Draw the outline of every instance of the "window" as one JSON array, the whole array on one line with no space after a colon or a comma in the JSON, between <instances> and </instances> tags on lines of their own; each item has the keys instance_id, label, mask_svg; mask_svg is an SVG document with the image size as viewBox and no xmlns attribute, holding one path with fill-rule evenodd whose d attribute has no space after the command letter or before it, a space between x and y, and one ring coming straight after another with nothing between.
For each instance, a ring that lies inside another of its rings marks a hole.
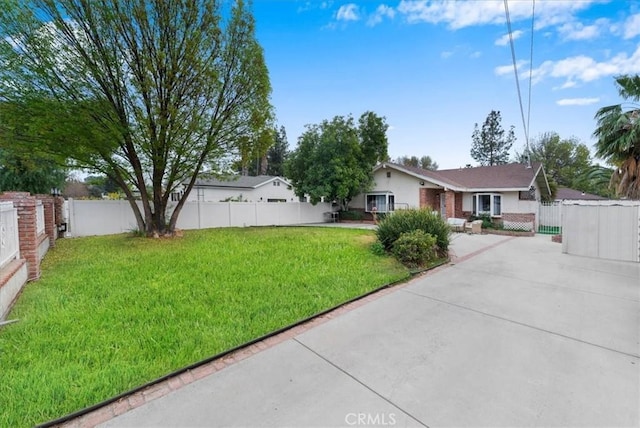
<instances>
[{"instance_id":1,"label":"window","mask_svg":"<svg viewBox=\"0 0 640 428\"><path fill-rule=\"evenodd\" d=\"M280 182L278 181L274 181L273 184L273 186L280 186Z\"/></svg>"},{"instance_id":2,"label":"window","mask_svg":"<svg viewBox=\"0 0 640 428\"><path fill-rule=\"evenodd\" d=\"M172 192L170 196L171 201L174 202L179 202L182 196L182 192Z\"/></svg>"},{"instance_id":3,"label":"window","mask_svg":"<svg viewBox=\"0 0 640 428\"><path fill-rule=\"evenodd\" d=\"M272 198L268 198L267 201L267 202L271 203L276 202L274 203L283 202L287 202L287 200L285 199Z\"/></svg>"},{"instance_id":4,"label":"window","mask_svg":"<svg viewBox=\"0 0 640 428\"><path fill-rule=\"evenodd\" d=\"M501 210L501 195L499 194L485 193L487 194L475 194L473 197L473 211L475 215L489 215L493 217L500 217L502 213Z\"/></svg>"},{"instance_id":5,"label":"window","mask_svg":"<svg viewBox=\"0 0 640 428\"><path fill-rule=\"evenodd\" d=\"M375 211L380 212L387 212L394 211L395 207L395 200L393 194L383 193L385 194L366 194L366 206L365 211L369 212L373 211L375 206Z\"/></svg>"}]
</instances>

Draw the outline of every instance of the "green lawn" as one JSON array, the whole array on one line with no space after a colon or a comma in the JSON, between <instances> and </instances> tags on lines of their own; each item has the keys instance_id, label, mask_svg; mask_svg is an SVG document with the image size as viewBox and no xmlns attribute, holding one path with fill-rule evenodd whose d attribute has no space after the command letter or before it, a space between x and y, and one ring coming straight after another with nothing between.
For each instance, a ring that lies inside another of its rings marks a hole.
<instances>
[{"instance_id":1,"label":"green lawn","mask_svg":"<svg viewBox=\"0 0 640 428\"><path fill-rule=\"evenodd\" d=\"M336 305L388 283L408 277L408 271L391 258L376 256L368 249L375 238L373 232L360 229L302 228L281 228L212 229L186 232L183 238L153 240L122 235L59 240L43 261L41 280L27 285L9 317L21 320L0 329L0 427L29 426L59 417L116 395L192 363L221 352Z\"/></svg>"}]
</instances>

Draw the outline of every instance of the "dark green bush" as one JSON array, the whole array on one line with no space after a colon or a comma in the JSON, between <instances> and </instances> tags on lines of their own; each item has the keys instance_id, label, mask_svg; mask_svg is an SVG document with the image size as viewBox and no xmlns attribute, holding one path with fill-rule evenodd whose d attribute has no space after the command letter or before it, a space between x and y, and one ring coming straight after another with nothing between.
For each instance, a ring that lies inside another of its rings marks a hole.
<instances>
[{"instance_id":1,"label":"dark green bush","mask_svg":"<svg viewBox=\"0 0 640 428\"><path fill-rule=\"evenodd\" d=\"M363 220L364 216L364 212L360 211L355 211L348 210L350 211L340 211L339 214L339 218L343 220L347 220L358 221Z\"/></svg>"},{"instance_id":2,"label":"dark green bush","mask_svg":"<svg viewBox=\"0 0 640 428\"><path fill-rule=\"evenodd\" d=\"M482 228L489 229L496 228L496 226L493 222L491 216L490 216L486 214L482 214L484 215L477 216L473 216L469 219L472 221L477 220L482 220Z\"/></svg>"},{"instance_id":3,"label":"dark green bush","mask_svg":"<svg viewBox=\"0 0 640 428\"><path fill-rule=\"evenodd\" d=\"M383 220L379 222L376 233L378 239L384 246L387 251L391 251L394 242L404 233L416 230L420 230L435 237L439 255L446 256L448 252L450 229L446 222L436 213L434 213L430 210L422 209L420 210L399 210L388 216Z\"/></svg>"},{"instance_id":4,"label":"dark green bush","mask_svg":"<svg viewBox=\"0 0 640 428\"><path fill-rule=\"evenodd\" d=\"M410 268L414 268L421 267L425 265L436 256L436 237L426 233L422 230L414 230L409 232L403 233L400 236L394 243L392 247L392 252L399 261Z\"/></svg>"}]
</instances>

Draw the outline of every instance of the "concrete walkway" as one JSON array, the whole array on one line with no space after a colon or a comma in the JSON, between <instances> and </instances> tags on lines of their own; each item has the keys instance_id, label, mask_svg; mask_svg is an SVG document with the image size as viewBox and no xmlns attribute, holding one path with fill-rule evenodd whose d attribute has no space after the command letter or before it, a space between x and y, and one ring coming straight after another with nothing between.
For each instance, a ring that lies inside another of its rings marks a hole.
<instances>
[{"instance_id":1,"label":"concrete walkway","mask_svg":"<svg viewBox=\"0 0 640 428\"><path fill-rule=\"evenodd\" d=\"M107 410L118 417L103 422L102 427L285 426L640 426L640 264L605 261L561 254L561 245L552 243L548 235L531 238L456 234L452 240L453 263L346 309L266 343L215 367L190 383L177 379L160 393L149 393L145 404L129 411L131 399ZM90 426L90 417L73 423ZM107 419L105 411L95 422Z\"/></svg>"}]
</instances>

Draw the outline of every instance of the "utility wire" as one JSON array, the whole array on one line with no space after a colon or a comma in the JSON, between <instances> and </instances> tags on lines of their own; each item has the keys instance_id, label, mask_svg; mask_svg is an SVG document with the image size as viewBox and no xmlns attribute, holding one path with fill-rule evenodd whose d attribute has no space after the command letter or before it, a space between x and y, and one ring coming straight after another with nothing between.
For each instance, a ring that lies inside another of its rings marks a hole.
<instances>
[{"instance_id":1,"label":"utility wire","mask_svg":"<svg viewBox=\"0 0 640 428\"><path fill-rule=\"evenodd\" d=\"M511 51L515 78L519 103L519 104L524 131L527 150L527 158L528 166L531 167L529 144L529 135L528 120L525 120L524 108L523 105L518 73L515 52L513 36L508 4L508 0L504 0L504 4ZM530 117L531 87L532 64L530 64L529 95L528 117ZM532 61L533 51L533 32L532 30L531 59ZM532 14L532 28L533 26L533 16ZM534 9L535 7L535 0L534 1Z\"/></svg>"},{"instance_id":2,"label":"utility wire","mask_svg":"<svg viewBox=\"0 0 640 428\"><path fill-rule=\"evenodd\" d=\"M532 3L531 33L530 56L529 82L528 93L528 100L527 123L527 136L530 129L530 121L531 105L532 83L533 57L534 37L535 7L535 0L533 0ZM527 151L529 151L529 143L527 140Z\"/></svg>"}]
</instances>

